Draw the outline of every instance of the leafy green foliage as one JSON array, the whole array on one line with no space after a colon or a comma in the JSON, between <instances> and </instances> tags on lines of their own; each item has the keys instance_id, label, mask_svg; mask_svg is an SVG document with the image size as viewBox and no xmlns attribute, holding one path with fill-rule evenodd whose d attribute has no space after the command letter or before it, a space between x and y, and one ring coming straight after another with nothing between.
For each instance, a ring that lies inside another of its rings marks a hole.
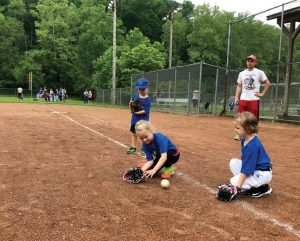
<instances>
[{"instance_id":1,"label":"leafy green foliage","mask_svg":"<svg viewBox=\"0 0 300 241\"><path fill-rule=\"evenodd\" d=\"M108 0L1 0L0 5L0 87L15 87L20 84L24 88L28 88L28 72L33 71L33 88L45 85L49 88L65 87L69 93L81 93L83 89L110 88L112 84L112 30L113 16L111 10L107 9ZM150 1L132 0L117 0L117 88L129 85L132 74L166 68L170 41L170 20L166 21L161 19L178 7L179 3L174 0L154 0ZM230 20L236 21L248 15L240 12L236 17L233 13L222 11L218 8L206 4L196 7L189 1L182 1L182 10L173 15L173 30L172 67L200 61L222 66L226 65L228 24ZM266 71L271 80L275 78L280 30L251 18L232 25L231 50L229 67L239 69L245 67L245 55L254 54L258 57L258 67ZM287 38L283 34L281 74L280 79L283 81L287 55ZM299 35L295 42L294 62L299 62L300 42ZM297 81L300 71L299 65L294 64L293 80Z\"/></svg>"},{"instance_id":2,"label":"leafy green foliage","mask_svg":"<svg viewBox=\"0 0 300 241\"><path fill-rule=\"evenodd\" d=\"M134 74L163 68L165 61L165 54L162 52L163 46L157 42L151 44L149 39L142 34L136 27L135 29L130 31L126 38L124 45L120 46L118 52L118 60L117 64L118 68L118 75L119 77L117 86L122 87L130 85L131 75ZM112 50L110 49L94 63L97 70L94 76L94 81L93 86L97 86L111 88L111 83L112 69L111 65L112 61Z\"/></svg>"}]
</instances>

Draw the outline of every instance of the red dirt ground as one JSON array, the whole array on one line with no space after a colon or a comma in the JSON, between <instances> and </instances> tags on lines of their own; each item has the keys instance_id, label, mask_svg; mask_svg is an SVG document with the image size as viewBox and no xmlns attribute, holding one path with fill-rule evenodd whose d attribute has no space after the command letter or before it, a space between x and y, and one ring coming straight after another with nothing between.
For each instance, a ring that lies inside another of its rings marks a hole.
<instances>
[{"instance_id":1,"label":"red dirt ground","mask_svg":"<svg viewBox=\"0 0 300 241\"><path fill-rule=\"evenodd\" d=\"M292 125L261 122L259 135L274 164L272 187L274 191L272 195L255 200L245 196L229 204L217 201L213 192L219 184L227 182L231 176L228 166L231 157L240 157L240 143L233 140L233 119L228 118L187 116L152 112L150 118L156 129L169 136L181 149L181 159L175 166L177 172L171 180L171 187L167 190L161 188L159 177L133 186L124 182L121 177L124 171L143 159L138 155L126 155L126 148L112 141L117 141L128 146L130 142L129 122L130 114L128 110L124 110L89 106L6 104L1 103L0 126L0 240L31 240L51 241L72 240L153 241L180 240L184 241L195 240L300 240L300 156L299 152L300 128Z\"/></svg>"}]
</instances>

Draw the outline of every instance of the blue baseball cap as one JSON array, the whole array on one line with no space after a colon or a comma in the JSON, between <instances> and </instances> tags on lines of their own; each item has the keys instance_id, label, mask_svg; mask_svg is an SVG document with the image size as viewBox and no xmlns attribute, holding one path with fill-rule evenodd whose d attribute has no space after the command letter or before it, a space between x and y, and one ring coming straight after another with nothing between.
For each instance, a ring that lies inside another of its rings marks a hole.
<instances>
[{"instance_id":1,"label":"blue baseball cap","mask_svg":"<svg viewBox=\"0 0 300 241\"><path fill-rule=\"evenodd\" d=\"M149 87L149 83L147 79L145 78L141 78L137 80L136 81L136 89L144 89Z\"/></svg>"}]
</instances>

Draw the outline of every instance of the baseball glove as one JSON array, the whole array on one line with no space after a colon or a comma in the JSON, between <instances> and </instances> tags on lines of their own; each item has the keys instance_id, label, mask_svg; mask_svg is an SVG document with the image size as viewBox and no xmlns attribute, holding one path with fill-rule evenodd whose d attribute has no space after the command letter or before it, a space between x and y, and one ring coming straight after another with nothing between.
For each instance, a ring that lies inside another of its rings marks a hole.
<instances>
[{"instance_id":1,"label":"baseball glove","mask_svg":"<svg viewBox=\"0 0 300 241\"><path fill-rule=\"evenodd\" d=\"M136 112L141 111L144 105L142 101L141 100L137 98L138 99L133 100L130 105L131 109L132 114L133 113Z\"/></svg>"},{"instance_id":2,"label":"baseball glove","mask_svg":"<svg viewBox=\"0 0 300 241\"><path fill-rule=\"evenodd\" d=\"M127 170L126 171L123 175L123 180L128 182L129 183L136 184L142 181L144 177L144 173L142 169L137 167L135 168L131 168Z\"/></svg>"},{"instance_id":3,"label":"baseball glove","mask_svg":"<svg viewBox=\"0 0 300 241\"><path fill-rule=\"evenodd\" d=\"M219 186L217 190L217 195L216 195L218 199L222 201L229 202L233 200L237 197L238 192L238 188L236 186L229 184L224 184L220 186Z\"/></svg>"}]
</instances>

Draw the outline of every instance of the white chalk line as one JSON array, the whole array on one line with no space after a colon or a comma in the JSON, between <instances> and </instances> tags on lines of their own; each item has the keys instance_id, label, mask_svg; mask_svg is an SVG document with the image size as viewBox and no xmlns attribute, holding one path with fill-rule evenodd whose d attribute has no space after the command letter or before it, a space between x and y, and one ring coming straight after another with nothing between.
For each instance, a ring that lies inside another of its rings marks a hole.
<instances>
[{"instance_id":1,"label":"white chalk line","mask_svg":"<svg viewBox=\"0 0 300 241\"><path fill-rule=\"evenodd\" d=\"M285 229L289 232L299 237L300 237L300 231L295 229L290 225L282 222L263 212L264 211L259 211L254 207L250 204L245 201L237 200L233 203L240 206L244 209L252 213L257 217L261 219L267 220L274 224L276 226L277 226L281 227ZM205 184L201 183L198 181L192 178L181 172L176 171L178 172L175 173L180 176L182 179L188 183L192 183L192 186L196 187L200 187L207 190L210 193L216 195L216 190L211 188Z\"/></svg>"},{"instance_id":2,"label":"white chalk line","mask_svg":"<svg viewBox=\"0 0 300 241\"><path fill-rule=\"evenodd\" d=\"M70 117L57 111L56 111L48 106L46 105L44 106L54 113L60 115L67 119L83 128L88 130L107 139L116 144L125 148L128 148L128 146L124 145L124 144L109 137L95 130L90 128L87 126L76 121Z\"/></svg>"},{"instance_id":3,"label":"white chalk line","mask_svg":"<svg viewBox=\"0 0 300 241\"><path fill-rule=\"evenodd\" d=\"M240 206L244 209L252 213L258 218L269 221L275 225L285 229L287 231L299 237L300 237L300 231L295 229L290 225L282 222L263 212L256 209L250 204L244 201L236 200L235 204ZM72 118L52 109L46 105L44 106L54 113L60 115L83 128L88 130L107 139L116 144L123 147L128 148L127 146L122 143L111 138L76 121L72 119ZM210 193L215 195L217 191L205 184L201 183L188 175L183 173L184 172L177 172L177 175L183 180L187 183L192 183L192 186L196 187L200 187L206 190Z\"/></svg>"},{"instance_id":4,"label":"white chalk line","mask_svg":"<svg viewBox=\"0 0 300 241\"><path fill-rule=\"evenodd\" d=\"M121 129L124 130L129 131L129 127L128 129L118 126L116 126L104 120L90 115L85 115L87 116L94 119L95 120L99 121L101 123L109 124L111 126L115 128Z\"/></svg>"}]
</instances>

